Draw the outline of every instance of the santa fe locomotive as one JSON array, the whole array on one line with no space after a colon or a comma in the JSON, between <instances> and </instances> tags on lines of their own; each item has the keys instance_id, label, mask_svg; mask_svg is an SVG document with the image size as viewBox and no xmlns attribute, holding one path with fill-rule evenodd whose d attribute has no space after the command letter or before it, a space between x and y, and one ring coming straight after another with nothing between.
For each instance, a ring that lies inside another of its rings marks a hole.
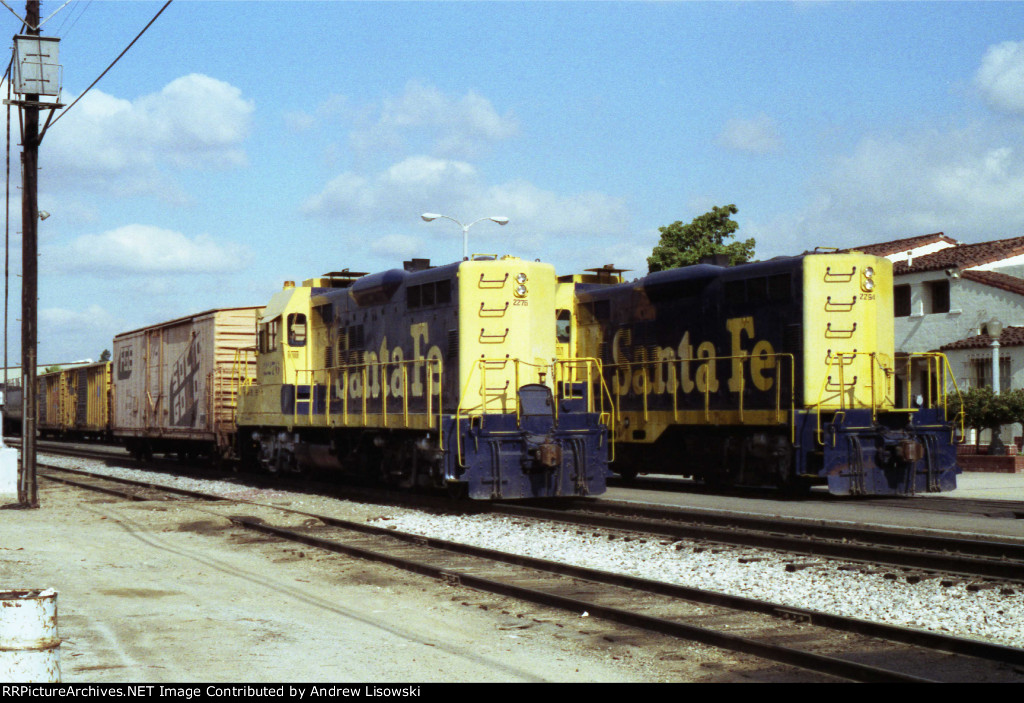
<instances>
[{"instance_id":1,"label":"santa fe locomotive","mask_svg":"<svg viewBox=\"0 0 1024 703\"><path fill-rule=\"evenodd\" d=\"M399 488L443 488L455 495L485 500L596 495L604 492L609 453L608 422L597 413L586 382L600 374L594 365L568 359L556 342L555 300L559 285L552 265L490 256L432 268L425 259L408 262L407 267L370 275L342 272L286 286L265 306L211 310L117 335L111 361L40 375L41 432L57 437L114 437L141 461L160 453L234 460L272 472L301 472L313 468L342 471ZM558 380L570 375L581 380L573 384Z\"/></svg>"},{"instance_id":2,"label":"santa fe locomotive","mask_svg":"<svg viewBox=\"0 0 1024 703\"><path fill-rule=\"evenodd\" d=\"M690 475L716 485L804 487L825 482L833 494L907 494L955 489L958 398L946 392L952 377L941 354L895 356L891 262L859 253L815 253L730 267L705 264L653 273L630 283L621 282L616 269L591 269L588 275L562 277L564 318L574 298L576 317L563 336L578 356L602 362L614 441L613 471L630 478L638 472ZM919 401L909 402L912 378Z\"/></svg>"},{"instance_id":3,"label":"santa fe locomotive","mask_svg":"<svg viewBox=\"0 0 1024 703\"><path fill-rule=\"evenodd\" d=\"M587 391L586 376L577 363L572 369L580 383L560 383L573 359L556 359L556 275L552 265L496 256L432 267L424 260L414 260L405 267L371 275L340 272L286 287L274 296L259 317L255 378L241 385L237 413L237 440L240 459L271 471L290 472L315 467L374 477L399 487L439 487L477 499L539 498L598 494L604 491L609 449L607 432Z\"/></svg>"}]
</instances>

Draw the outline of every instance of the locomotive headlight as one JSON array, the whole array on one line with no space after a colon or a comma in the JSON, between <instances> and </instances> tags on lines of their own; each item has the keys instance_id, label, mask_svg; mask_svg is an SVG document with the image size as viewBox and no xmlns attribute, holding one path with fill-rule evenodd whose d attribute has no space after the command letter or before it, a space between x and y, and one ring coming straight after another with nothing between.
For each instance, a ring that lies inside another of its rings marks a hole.
<instances>
[{"instance_id":1,"label":"locomotive headlight","mask_svg":"<svg viewBox=\"0 0 1024 703\"><path fill-rule=\"evenodd\" d=\"M875 286L874 278L875 272L873 268L869 266L863 269L861 283L862 290L866 292L872 292Z\"/></svg>"},{"instance_id":2,"label":"locomotive headlight","mask_svg":"<svg viewBox=\"0 0 1024 703\"><path fill-rule=\"evenodd\" d=\"M517 297L522 298L526 297L528 290L526 286L520 283L514 289L514 293Z\"/></svg>"},{"instance_id":3,"label":"locomotive headlight","mask_svg":"<svg viewBox=\"0 0 1024 703\"><path fill-rule=\"evenodd\" d=\"M521 272L516 275L515 279L517 283L522 284L526 283L528 279L527 274Z\"/></svg>"}]
</instances>

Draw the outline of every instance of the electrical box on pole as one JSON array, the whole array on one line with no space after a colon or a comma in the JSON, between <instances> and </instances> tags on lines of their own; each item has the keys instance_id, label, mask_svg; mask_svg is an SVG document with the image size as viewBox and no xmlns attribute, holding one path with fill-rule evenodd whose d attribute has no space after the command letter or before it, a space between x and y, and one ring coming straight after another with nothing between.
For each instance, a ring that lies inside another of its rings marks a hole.
<instances>
[{"instance_id":1,"label":"electrical box on pole","mask_svg":"<svg viewBox=\"0 0 1024 703\"><path fill-rule=\"evenodd\" d=\"M61 88L61 67L59 63L59 38L34 35L15 35L14 40L14 52L12 68L12 90L19 95L34 94L41 96L59 96Z\"/></svg>"}]
</instances>

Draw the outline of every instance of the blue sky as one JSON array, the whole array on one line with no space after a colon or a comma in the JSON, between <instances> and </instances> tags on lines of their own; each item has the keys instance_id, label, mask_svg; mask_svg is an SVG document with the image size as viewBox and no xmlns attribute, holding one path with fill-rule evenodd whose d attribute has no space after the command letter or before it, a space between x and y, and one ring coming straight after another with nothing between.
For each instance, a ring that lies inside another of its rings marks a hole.
<instances>
[{"instance_id":1,"label":"blue sky","mask_svg":"<svg viewBox=\"0 0 1024 703\"><path fill-rule=\"evenodd\" d=\"M53 214L40 225L40 360L46 363L98 356L116 333L215 307L264 304L282 283L341 269L380 271L415 255L445 264L462 256L462 230L446 219L424 224L418 215L433 210L466 222L495 214L509 217L507 227L481 221L470 232L470 251L545 259L566 273L611 262L643 274L660 226L692 219L716 205L737 204L740 238L756 238L758 259L822 246L850 246L940 231L966 243L1024 235L1024 3L544 2L175 2L104 79L51 129L40 148L40 208ZM62 9L41 30L60 39L65 104L78 97L162 6L162 2L73 2ZM16 364L20 296L13 276L8 344ZM10 37L20 26L12 13L0 7ZM12 231L20 230L20 204L14 202ZM44 18L62 3L43 2ZM21 15L24 0L7 1Z\"/></svg>"}]
</instances>

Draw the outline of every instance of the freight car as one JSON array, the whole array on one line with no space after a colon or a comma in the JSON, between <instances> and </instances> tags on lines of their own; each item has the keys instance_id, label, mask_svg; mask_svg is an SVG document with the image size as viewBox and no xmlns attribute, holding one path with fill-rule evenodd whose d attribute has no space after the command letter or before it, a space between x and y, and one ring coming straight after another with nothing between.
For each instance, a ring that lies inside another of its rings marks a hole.
<instances>
[{"instance_id":1,"label":"freight car","mask_svg":"<svg viewBox=\"0 0 1024 703\"><path fill-rule=\"evenodd\" d=\"M253 348L256 340L256 323L261 307L253 306L211 310L120 334L113 339L113 351L111 432L135 457L145 460L160 452L192 457L203 456L218 460L230 457L235 443L235 409L239 379L252 373L241 358L242 350Z\"/></svg>"},{"instance_id":2,"label":"freight car","mask_svg":"<svg viewBox=\"0 0 1024 703\"><path fill-rule=\"evenodd\" d=\"M609 440L589 387L599 387L597 366L557 357L555 300L558 286L553 266L511 257L484 257L436 267L417 259L405 267L371 275L341 272L287 286L272 298L260 317L256 377L241 387L238 409L238 450L243 462L277 472L298 472L313 468L338 470L405 488L440 488L475 499L541 498L600 494L605 489ZM578 383L555 382L571 364Z\"/></svg>"},{"instance_id":3,"label":"freight car","mask_svg":"<svg viewBox=\"0 0 1024 703\"><path fill-rule=\"evenodd\" d=\"M951 378L943 356L931 353L897 363L894 352L892 266L886 259L855 253L816 253L730 267L705 264L658 272L629 283L621 282L620 271L609 267L559 279L571 292L561 292L563 316L574 320L569 337L576 356L602 360L604 380L610 388L615 454L612 470L628 478L639 472L691 475L710 484L799 488L824 482L835 495L904 494L952 490L956 484L956 421L961 405L945 391ZM897 407L896 398L910 395L909 385L897 391L897 372L905 363L924 370L923 402Z\"/></svg>"},{"instance_id":4,"label":"freight car","mask_svg":"<svg viewBox=\"0 0 1024 703\"><path fill-rule=\"evenodd\" d=\"M111 362L97 362L40 374L37 380L38 398L38 414L37 427L40 436L56 438L110 440Z\"/></svg>"}]
</instances>

